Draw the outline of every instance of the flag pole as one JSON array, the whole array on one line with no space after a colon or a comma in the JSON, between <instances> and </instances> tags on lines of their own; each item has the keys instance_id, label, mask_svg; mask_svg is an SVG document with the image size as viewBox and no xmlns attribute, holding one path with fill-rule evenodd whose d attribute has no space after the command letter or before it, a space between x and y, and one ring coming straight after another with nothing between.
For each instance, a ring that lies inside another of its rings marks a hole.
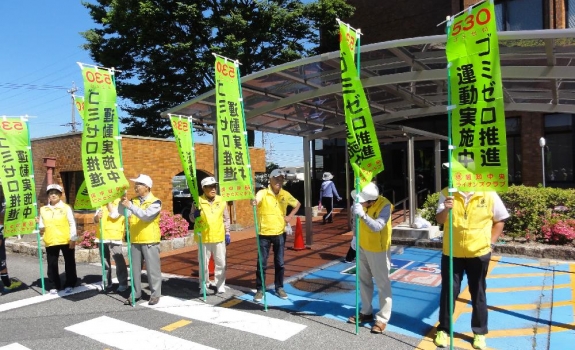
<instances>
[{"instance_id":1,"label":"flag pole","mask_svg":"<svg viewBox=\"0 0 575 350\"><path fill-rule=\"evenodd\" d=\"M105 275L106 275L104 251L103 234L103 226L102 221L103 220L99 219L99 245L101 257L102 271L102 291L105 292L107 286L106 285L107 279ZM102 211L103 213L103 209L101 209Z\"/></svg>"},{"instance_id":2,"label":"flag pole","mask_svg":"<svg viewBox=\"0 0 575 350\"><path fill-rule=\"evenodd\" d=\"M133 272L132 263L131 245L131 241L129 225L129 220L128 209L124 206L125 227L127 247L128 259L130 274L130 293L131 303L132 307L135 307L135 293ZM119 119L116 124L116 128L119 152L120 162L122 171L124 170L123 163L122 138L120 134L119 125ZM115 71L116 71L113 67L111 70L112 74L111 75L114 88L116 87L116 82ZM124 195L127 199L127 189L124 193ZM116 114L117 112L117 103L116 105Z\"/></svg>"},{"instance_id":3,"label":"flag pole","mask_svg":"<svg viewBox=\"0 0 575 350\"><path fill-rule=\"evenodd\" d=\"M239 68L240 64L238 60L233 60L236 70L238 78L238 87L240 99L239 103L242 105L242 120L244 132L245 144L248 149L247 156L247 163L250 170L249 178L250 182L250 187L255 191L252 175L251 159L249 151L249 146L248 141L244 107L243 104L243 93L241 83L241 77ZM252 206L253 215L256 238L256 242L258 254L258 264L260 271L260 276L262 283L262 287L264 306L264 311L268 311L265 280L263 269L262 253L260 247L260 241L259 226L257 216L257 211L256 206ZM253 199L253 201L256 201L255 195Z\"/></svg>"},{"instance_id":4,"label":"flag pole","mask_svg":"<svg viewBox=\"0 0 575 350\"><path fill-rule=\"evenodd\" d=\"M450 208L448 214L449 235L448 239L449 253L449 324L450 350L453 350L454 343L453 338L453 311L454 307L453 302L454 297L453 292L453 241L452 237L453 223L453 218L452 211ZM451 110L453 109L451 91L451 84L450 80L451 76L450 71L450 62L447 63L447 95L448 106L447 110L448 122L448 164L449 162L448 171L448 193L450 196L453 192L452 173L452 162L451 164L453 146L452 143L452 115ZM448 16L447 23L447 40L449 40L449 36L451 32L451 27L452 17Z\"/></svg>"},{"instance_id":5,"label":"flag pole","mask_svg":"<svg viewBox=\"0 0 575 350\"><path fill-rule=\"evenodd\" d=\"M41 243L42 238L40 235L39 224L40 223L36 222L35 227L37 242L38 255L39 259L40 278L42 293L43 296L45 293L45 286L43 266L43 257ZM26 123L26 128L28 131L28 155L29 159L32 159L32 151L30 137L30 131L28 122L27 118L21 117L21 120ZM33 191L33 201L35 210L34 217L39 217L39 212L37 200L36 191ZM34 165L32 161L30 165L31 169L31 173L34 174Z\"/></svg>"}]
</instances>

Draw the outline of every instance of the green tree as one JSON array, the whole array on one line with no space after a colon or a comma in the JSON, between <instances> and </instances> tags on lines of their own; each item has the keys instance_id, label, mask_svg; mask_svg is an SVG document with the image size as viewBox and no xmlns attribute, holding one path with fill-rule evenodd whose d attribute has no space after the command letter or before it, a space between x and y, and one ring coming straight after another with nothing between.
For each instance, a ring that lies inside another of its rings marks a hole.
<instances>
[{"instance_id":1,"label":"green tree","mask_svg":"<svg viewBox=\"0 0 575 350\"><path fill-rule=\"evenodd\" d=\"M319 28L332 38L336 26L335 17L349 18L354 10L345 0L320 0L305 4L298 0L162 0L96 0L96 3L83 2L98 27L81 33L87 42L84 46L89 52L94 61L105 67L113 67L119 71L116 80L118 95L130 103L121 107L129 115L120 119L126 126L124 133L144 136L167 137L172 135L168 120L160 117L160 113L213 88L214 78L212 52L239 60L241 64L241 74L245 75L320 52Z\"/></svg>"}]
</instances>

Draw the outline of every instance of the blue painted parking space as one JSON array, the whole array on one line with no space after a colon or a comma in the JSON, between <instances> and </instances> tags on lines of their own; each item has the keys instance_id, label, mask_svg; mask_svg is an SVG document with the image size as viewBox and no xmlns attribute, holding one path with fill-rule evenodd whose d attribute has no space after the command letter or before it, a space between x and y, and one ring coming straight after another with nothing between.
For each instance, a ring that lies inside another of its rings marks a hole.
<instances>
[{"instance_id":1,"label":"blue painted parking space","mask_svg":"<svg viewBox=\"0 0 575 350\"><path fill-rule=\"evenodd\" d=\"M489 349L565 349L565 343L575 344L575 269L571 263L547 261L542 263L535 259L493 256L487 282L487 299L489 307L489 332L487 339ZM416 349L435 349L432 339L437 321L440 289L440 251L409 247L394 250L391 256L392 267L390 275L392 282L393 304L392 316L386 331L421 338L422 342ZM346 322L348 317L355 313L355 265L336 261L311 272L297 280L286 283L285 289L289 296L288 300L282 300L271 293L267 293L268 306L286 309L295 312L326 317L341 322ZM471 307L466 279L462 285L461 302L457 301L454 316L455 347L472 350L469 340L472 335L470 324L471 316ZM379 308L376 291L373 301L374 310ZM254 294L244 294L241 299L251 301Z\"/></svg>"}]
</instances>

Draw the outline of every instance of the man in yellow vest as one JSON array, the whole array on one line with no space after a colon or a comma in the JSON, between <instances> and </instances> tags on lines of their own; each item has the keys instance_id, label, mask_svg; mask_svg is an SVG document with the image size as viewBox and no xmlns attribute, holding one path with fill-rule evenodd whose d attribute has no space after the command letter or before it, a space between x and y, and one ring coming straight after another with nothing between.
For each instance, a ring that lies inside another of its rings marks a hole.
<instances>
[{"instance_id":1,"label":"man in yellow vest","mask_svg":"<svg viewBox=\"0 0 575 350\"><path fill-rule=\"evenodd\" d=\"M96 240L99 242L101 236L102 238L107 281L107 289L112 288L111 255L114 260L116 268L116 274L118 279L119 285L116 291L118 293L125 292L128 288L128 274L126 262L122 252L123 244L123 240L125 229L125 217L118 212L118 206L120 202L119 198L105 205L98 209L94 217L94 221L97 225L97 229Z\"/></svg>"},{"instance_id":2,"label":"man in yellow vest","mask_svg":"<svg viewBox=\"0 0 575 350\"><path fill-rule=\"evenodd\" d=\"M131 249L133 276L133 284L135 292L134 296L136 301L140 300L142 296L141 277L142 259L145 260L149 287L151 294L148 305L154 305L158 303L161 295L161 287L162 279L161 274L160 251L160 245L161 233L159 224L160 218L160 213L162 204L160 200L151 193L152 183L152 179L147 175L141 174L136 178L130 180L135 182L135 191L138 196L130 200L125 197L122 200L119 207L119 212L123 213L125 207L128 211L131 242ZM131 306L131 298L129 297L123 304Z\"/></svg>"},{"instance_id":3,"label":"man in yellow vest","mask_svg":"<svg viewBox=\"0 0 575 350\"><path fill-rule=\"evenodd\" d=\"M43 235L43 239L46 247L48 277L54 288L50 290L50 294L56 294L61 287L58 264L59 255L61 250L64 258L65 264L66 281L64 285L65 293L71 293L77 282L77 276L75 258L75 245L77 238L76 226L72 209L61 200L63 190L61 186L57 184L51 184L47 186L48 204L40 208L40 215L37 219L40 231Z\"/></svg>"},{"instance_id":4,"label":"man in yellow vest","mask_svg":"<svg viewBox=\"0 0 575 350\"><path fill-rule=\"evenodd\" d=\"M301 206L300 202L296 199L288 192L282 188L286 176L285 172L279 169L274 169L270 175L270 184L268 188L258 191L256 195L256 199L252 201L252 205L257 206L257 212L259 228L259 247L261 254L264 280L262 281L259 261L256 264L256 293L254 297L254 302L260 302L263 297L263 286L265 283L265 276L267 268L267 261L271 247L273 244L275 277L274 280L276 295L282 299L287 299L288 296L284 289L283 283L284 277L284 252L286 235L284 234L286 225L291 221ZM293 208L289 215L286 215L288 205Z\"/></svg>"},{"instance_id":5,"label":"man in yellow vest","mask_svg":"<svg viewBox=\"0 0 575 350\"><path fill-rule=\"evenodd\" d=\"M391 283L389 277L390 265L389 250L391 243L391 236L392 232L391 217L393 206L386 198L380 195L376 184L369 182L356 197L356 191L351 192L352 199L357 202L353 204L351 209L354 216L352 227L355 233L355 216L358 216L359 228L359 241L356 248L358 249L360 266L358 274L360 285L361 307L359 318L359 323L370 322L374 320L372 301L374 290L374 279L378 290L380 310L375 315L375 322L371 329L371 333L382 333L385 329L391 315L392 303ZM354 315L348 318L348 323L357 323Z\"/></svg>"},{"instance_id":6,"label":"man in yellow vest","mask_svg":"<svg viewBox=\"0 0 575 350\"><path fill-rule=\"evenodd\" d=\"M469 289L472 301L471 327L474 334L472 346L476 349L486 349L485 336L488 332L488 314L486 300L486 277L493 247L503 230L504 220L508 218L509 214L500 198L496 192L457 192L450 194L445 187L440 193L436 215L437 222L444 225L443 251L441 264L442 286L440 300L439 324L434 342L437 347L447 347L449 328L449 281L451 277L449 273L449 237L451 230L448 220L449 211L452 210L453 273L453 299L454 303L459 294L463 274L467 275Z\"/></svg>"},{"instance_id":7,"label":"man in yellow vest","mask_svg":"<svg viewBox=\"0 0 575 350\"><path fill-rule=\"evenodd\" d=\"M226 265L226 246L230 241L230 220L229 213L226 202L222 197L216 194L216 188L218 183L214 177L206 177L201 182L203 193L199 198L199 202L198 207L192 206L190 213L190 219L193 224L197 218L201 218L204 222L202 234L204 263L204 276L209 277L208 265L211 256L213 256L215 268L214 274L215 282L215 287L218 294L225 293ZM198 248L198 262L201 258L200 251Z\"/></svg>"}]
</instances>

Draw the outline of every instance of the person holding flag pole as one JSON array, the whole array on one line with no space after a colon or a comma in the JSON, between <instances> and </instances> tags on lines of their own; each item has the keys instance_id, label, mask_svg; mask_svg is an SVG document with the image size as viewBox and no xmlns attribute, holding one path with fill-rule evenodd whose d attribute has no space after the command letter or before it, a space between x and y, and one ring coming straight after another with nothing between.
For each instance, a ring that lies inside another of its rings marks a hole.
<instances>
[{"instance_id":1,"label":"person holding flag pole","mask_svg":"<svg viewBox=\"0 0 575 350\"><path fill-rule=\"evenodd\" d=\"M128 288L128 272L126 263L122 251L123 246L122 243L125 231L125 217L119 214L118 209L120 198L119 198L103 206L96 211L94 218L94 222L98 224L98 230L97 237L99 237L100 251L103 269L103 291L112 287L111 257L114 259L116 267L116 274L118 279L119 285L116 291L118 293L125 292Z\"/></svg>"},{"instance_id":2,"label":"person holding flag pole","mask_svg":"<svg viewBox=\"0 0 575 350\"><path fill-rule=\"evenodd\" d=\"M193 135L192 117L182 118L184 116L168 114L173 131L180 158L193 201L194 205L199 203L199 197L196 172L196 159ZM190 219L194 224L194 234L199 245L199 249L198 253L199 257L200 273L200 288L204 301L206 301L206 283L203 238L202 233L205 227L205 223L201 216L196 217L197 212L191 210L190 215Z\"/></svg>"},{"instance_id":3,"label":"person holding flag pole","mask_svg":"<svg viewBox=\"0 0 575 350\"><path fill-rule=\"evenodd\" d=\"M437 347L447 347L447 332L449 332L450 348L453 349L453 316L455 300L459 293L463 276L467 275L472 308L471 325L473 336L472 347L476 349L487 349L486 336L488 332L488 312L486 298L486 281L492 249L502 231L509 214L495 190L506 191L508 184L507 156L504 105L494 4L492 0L478 3L447 19L447 42L446 46L448 93L448 187L443 189L440 194L436 214L436 222L445 224L441 267L442 283L437 331L434 342ZM484 141L483 135L486 129L493 130L488 141ZM465 91L482 91L477 97ZM487 159L484 155L489 153L494 155Z\"/></svg>"},{"instance_id":4,"label":"person holding flag pole","mask_svg":"<svg viewBox=\"0 0 575 350\"><path fill-rule=\"evenodd\" d=\"M391 225L385 217L378 217L385 207L385 199L371 190L373 177L384 169L379 144L369 106L360 78L360 31L353 28L336 18L340 29L340 45L342 92L347 132L347 148L350 162L355 178L354 204L355 224L354 235L359 246L356 252L356 283L356 295L355 316L349 317L348 322L355 323L356 334L359 334L359 322L370 320L373 316L362 314L359 309L360 289L360 281L362 285L362 306L366 312L370 309L371 301L366 299L373 291L373 284L364 280L375 262L382 258L366 257L368 252L373 252L373 247L371 241L375 236L367 232L368 228L376 234L383 245L381 246L387 258L387 227ZM372 327L372 331L379 333L384 331L391 309L391 293L385 291L381 314L377 318L376 324ZM388 276L383 271L389 271L389 262L387 262L387 268L383 267L382 275L378 273L381 278L376 283L380 289L387 288L385 280ZM377 196L377 206L369 210L371 206L366 198L373 198ZM378 221L377 227L369 220L364 209L364 204L367 209L367 214ZM360 195L365 188L367 197L362 199ZM364 241L362 233L369 235ZM364 218L364 222L360 222L358 218ZM370 225L364 227L369 221ZM376 251L381 254L381 249ZM380 290L380 301L382 296Z\"/></svg>"}]
</instances>

